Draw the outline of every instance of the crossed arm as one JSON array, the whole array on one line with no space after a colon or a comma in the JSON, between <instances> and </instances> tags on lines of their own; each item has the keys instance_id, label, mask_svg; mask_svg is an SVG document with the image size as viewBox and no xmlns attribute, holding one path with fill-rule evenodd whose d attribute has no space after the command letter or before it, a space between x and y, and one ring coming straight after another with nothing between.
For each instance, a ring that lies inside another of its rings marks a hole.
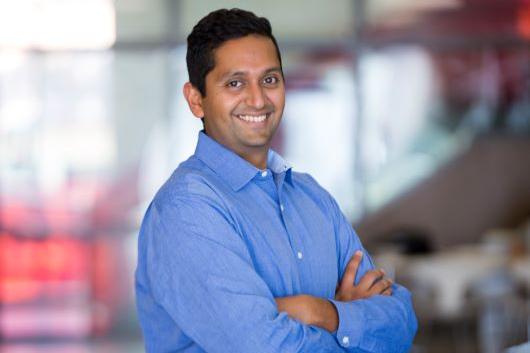
<instances>
[{"instance_id":1,"label":"crossed arm","mask_svg":"<svg viewBox=\"0 0 530 353\"><path fill-rule=\"evenodd\" d=\"M358 238L345 218L341 218L336 232L338 246L341 250L338 259L340 281L333 298L324 299L305 295L275 298L266 281L256 272L247 246L218 209L203 204L203 200L185 200L176 204L151 205L148 219L141 228L145 231L146 275L154 301L184 334L189 341L208 352L258 352L262 353L283 352L408 352L416 330L416 322L407 290L388 281L381 270L374 270L368 254L362 256L354 251L363 249Z\"/></svg>"},{"instance_id":2,"label":"crossed arm","mask_svg":"<svg viewBox=\"0 0 530 353\"><path fill-rule=\"evenodd\" d=\"M339 320L337 311L334 305L329 300L308 295L287 296L275 299L279 312L285 312L291 317L305 324L319 327L331 332L337 331ZM356 286L355 279L362 257L362 252L358 250L350 260L335 293L335 300L345 302L366 298L376 295L384 295L388 296L392 294L392 280L384 277L386 273L381 269L376 269L367 271Z\"/></svg>"}]
</instances>

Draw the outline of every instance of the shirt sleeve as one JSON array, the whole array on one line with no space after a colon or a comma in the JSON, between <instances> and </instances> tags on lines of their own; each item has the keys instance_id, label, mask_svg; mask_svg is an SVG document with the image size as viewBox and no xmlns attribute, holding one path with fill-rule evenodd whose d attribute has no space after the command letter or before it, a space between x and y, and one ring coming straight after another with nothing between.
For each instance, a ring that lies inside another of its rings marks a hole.
<instances>
[{"instance_id":1,"label":"shirt sleeve","mask_svg":"<svg viewBox=\"0 0 530 353\"><path fill-rule=\"evenodd\" d=\"M173 200L155 200L151 205L144 221L143 227L147 241L147 272L151 290L156 301L171 317L186 335L205 351L213 353L262 352L345 352L332 334L320 328L302 324L277 311L273 295L264 281L255 270L246 245L229 215L219 204L203 196Z\"/></svg>"},{"instance_id":2,"label":"shirt sleeve","mask_svg":"<svg viewBox=\"0 0 530 353\"><path fill-rule=\"evenodd\" d=\"M402 286L394 283L392 296L375 295L369 298L347 302L331 300L337 310L339 318L339 325L335 335L337 340L347 351L352 352L358 349L369 352L409 352L417 329L417 320L413 309L410 291ZM341 279L349 261L357 250L361 250L363 254L362 261L357 272L355 283L359 282L366 272L374 268L373 261L360 242L359 238L333 198L329 194L335 227L335 234L337 238L339 256L339 273Z\"/></svg>"}]
</instances>

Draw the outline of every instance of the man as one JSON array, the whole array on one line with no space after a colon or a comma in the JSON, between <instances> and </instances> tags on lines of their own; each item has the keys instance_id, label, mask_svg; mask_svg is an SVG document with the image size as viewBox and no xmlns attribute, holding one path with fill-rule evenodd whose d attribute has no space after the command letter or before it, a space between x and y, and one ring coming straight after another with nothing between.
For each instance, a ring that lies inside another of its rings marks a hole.
<instances>
[{"instance_id":1,"label":"man","mask_svg":"<svg viewBox=\"0 0 530 353\"><path fill-rule=\"evenodd\" d=\"M285 90L280 53L268 20L239 9L213 11L197 24L188 38L187 62L190 81L184 85L184 93L193 115L203 119L204 131L200 132L195 154L181 164L159 191L147 211L140 231L138 265L136 275L137 308L148 352L370 352L405 352L410 348L417 326L408 291L384 277L384 272L374 268L359 239L331 196L308 175L295 172L270 147L271 140L280 122L284 106Z\"/></svg>"}]
</instances>

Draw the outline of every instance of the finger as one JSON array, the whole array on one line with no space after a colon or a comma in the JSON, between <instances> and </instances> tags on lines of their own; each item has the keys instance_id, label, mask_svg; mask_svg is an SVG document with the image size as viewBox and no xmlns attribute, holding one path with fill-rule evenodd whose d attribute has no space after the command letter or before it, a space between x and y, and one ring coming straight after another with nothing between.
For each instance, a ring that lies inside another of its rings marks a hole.
<instances>
[{"instance_id":1,"label":"finger","mask_svg":"<svg viewBox=\"0 0 530 353\"><path fill-rule=\"evenodd\" d=\"M384 278L375 283L371 288L370 291L371 294L381 294L385 291L391 288L392 282L390 279Z\"/></svg>"},{"instance_id":2,"label":"finger","mask_svg":"<svg viewBox=\"0 0 530 353\"><path fill-rule=\"evenodd\" d=\"M392 287L387 288L385 291L384 290L381 294L381 295L390 296L392 295L393 291L392 292Z\"/></svg>"},{"instance_id":3,"label":"finger","mask_svg":"<svg viewBox=\"0 0 530 353\"><path fill-rule=\"evenodd\" d=\"M358 268L362 259L362 255L363 255L361 251L356 251L354 255L350 260L347 266L344 274L339 286L339 292L342 292L350 290L354 287L354 283Z\"/></svg>"},{"instance_id":4,"label":"finger","mask_svg":"<svg viewBox=\"0 0 530 353\"><path fill-rule=\"evenodd\" d=\"M365 273L358 285L358 287L364 290L369 290L376 282L384 277L384 271L380 269L374 269L376 270L371 270Z\"/></svg>"}]
</instances>

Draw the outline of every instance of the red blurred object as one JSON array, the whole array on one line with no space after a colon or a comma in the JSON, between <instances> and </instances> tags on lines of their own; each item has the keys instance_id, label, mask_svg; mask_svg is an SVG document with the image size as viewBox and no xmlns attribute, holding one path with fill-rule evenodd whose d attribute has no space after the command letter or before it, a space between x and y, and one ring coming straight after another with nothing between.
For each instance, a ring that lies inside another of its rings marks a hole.
<instances>
[{"instance_id":1,"label":"red blurred object","mask_svg":"<svg viewBox=\"0 0 530 353\"><path fill-rule=\"evenodd\" d=\"M443 6L439 7L434 6L419 10L414 8L395 14L390 18L385 18L380 21L369 25L364 31L363 36L365 41L375 46L396 43L418 43L437 48L479 46L487 44L492 45L520 44L530 38L528 13L529 5L529 0L459 0L459 6L448 7ZM392 19L409 19L396 21Z\"/></svg>"},{"instance_id":2,"label":"red blurred object","mask_svg":"<svg viewBox=\"0 0 530 353\"><path fill-rule=\"evenodd\" d=\"M128 218L131 210L137 203L135 171L111 182L105 182L96 178L70 180L57 194L45 195L37 190L23 190L23 194L12 195L0 194L0 336L7 339L46 338L84 338L94 335L106 335L130 304L132 272L125 257L124 242L132 227Z\"/></svg>"},{"instance_id":3,"label":"red blurred object","mask_svg":"<svg viewBox=\"0 0 530 353\"><path fill-rule=\"evenodd\" d=\"M0 312L0 331L5 338L43 337L85 337L90 334L91 328L90 296L89 255L89 244L84 241L70 238L66 235L53 235L43 239L21 238L3 231L0 235L0 301L2 305Z\"/></svg>"},{"instance_id":4,"label":"red blurred object","mask_svg":"<svg viewBox=\"0 0 530 353\"><path fill-rule=\"evenodd\" d=\"M530 1L525 1L525 4L522 5L518 12L517 21L517 29L521 36L527 39L530 39Z\"/></svg>"},{"instance_id":5,"label":"red blurred object","mask_svg":"<svg viewBox=\"0 0 530 353\"><path fill-rule=\"evenodd\" d=\"M56 287L44 285L48 283L86 282L89 278L88 271L88 262L89 246L84 242L74 239L70 239L65 236L53 236L43 240L15 238L4 232L0 237L0 285L0 301L5 304L26 302L39 298L52 298L57 296Z\"/></svg>"}]
</instances>

